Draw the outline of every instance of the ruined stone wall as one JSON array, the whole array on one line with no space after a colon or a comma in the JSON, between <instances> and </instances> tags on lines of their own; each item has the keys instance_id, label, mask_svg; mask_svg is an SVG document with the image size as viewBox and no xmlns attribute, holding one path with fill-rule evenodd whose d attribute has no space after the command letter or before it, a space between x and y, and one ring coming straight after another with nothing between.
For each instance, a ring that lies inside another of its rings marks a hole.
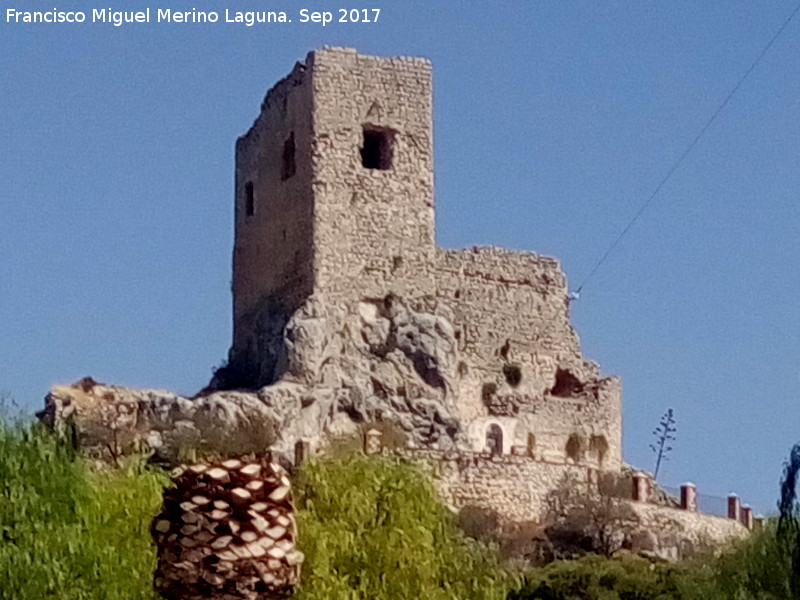
<instances>
[{"instance_id":1,"label":"ruined stone wall","mask_svg":"<svg viewBox=\"0 0 800 600\"><path fill-rule=\"evenodd\" d=\"M503 430L505 451L510 453L512 446L522 446L544 458L563 461L569 436L578 436L584 447L578 449L577 456L593 451L601 453L606 468L618 468L621 463L620 383L614 378L601 378L596 364L581 357L577 335L570 325L565 277L556 260L531 253L510 251L491 247L457 251L438 249L436 267L437 299L452 308L456 338L463 363L460 371L459 408L462 418L473 424L471 435L474 450L483 450L485 428L496 422Z\"/></svg>"},{"instance_id":2,"label":"ruined stone wall","mask_svg":"<svg viewBox=\"0 0 800 600\"><path fill-rule=\"evenodd\" d=\"M638 549L654 553L663 558L674 560L678 560L691 556L695 551L703 549L706 545L740 539L748 536L748 529L738 520L647 503L630 502L629 506L635 515L633 519L637 527L632 539Z\"/></svg>"},{"instance_id":3,"label":"ruined stone wall","mask_svg":"<svg viewBox=\"0 0 800 600\"><path fill-rule=\"evenodd\" d=\"M560 463L552 463L534 460L527 457L478 453L415 450L404 453L408 458L425 463L431 468L435 483L447 505L456 512L468 506L496 511L503 520L511 522L539 522L544 519L546 511L546 497L566 475L574 475L577 481L586 482L593 476L590 468Z\"/></svg>"},{"instance_id":4,"label":"ruined stone wall","mask_svg":"<svg viewBox=\"0 0 800 600\"><path fill-rule=\"evenodd\" d=\"M305 66L298 64L292 72L269 91L262 105L260 115L247 133L236 144L235 233L232 290L233 294L234 330L232 360L249 369L260 371L256 379L265 384L278 377L273 371L277 359L275 350L270 347L293 311L300 307L313 288L314 239L312 226L314 205L309 182L312 177L312 93L309 74Z\"/></svg>"},{"instance_id":5,"label":"ruined stone wall","mask_svg":"<svg viewBox=\"0 0 800 600\"><path fill-rule=\"evenodd\" d=\"M432 474L435 484L446 504L456 512L477 508L495 513L502 523L531 523L546 527L548 520L548 496L568 476L578 485L594 486L603 472L591 467L535 460L529 457L423 450L407 450L399 454L426 467ZM647 502L637 502L627 498L619 498L614 516L619 535L624 537L623 546L635 551L649 553L667 559L686 558L707 545L723 543L746 536L748 529L739 521Z\"/></svg>"}]
</instances>

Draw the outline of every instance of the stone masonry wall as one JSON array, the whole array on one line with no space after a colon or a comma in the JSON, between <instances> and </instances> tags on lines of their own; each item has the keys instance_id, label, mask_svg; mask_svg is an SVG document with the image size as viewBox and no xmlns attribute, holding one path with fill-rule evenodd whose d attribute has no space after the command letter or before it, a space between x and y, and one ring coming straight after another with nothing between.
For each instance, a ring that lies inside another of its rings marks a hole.
<instances>
[{"instance_id":1,"label":"stone masonry wall","mask_svg":"<svg viewBox=\"0 0 800 600\"><path fill-rule=\"evenodd\" d=\"M312 54L309 61L313 77L314 113L314 179L312 183L315 202L316 288L333 302L383 297L391 292L407 298L433 294L430 269L433 262L434 238L431 64L426 59L405 57L385 58L361 55L352 49L329 48ZM364 167L362 152L367 134L381 135L387 146L385 169Z\"/></svg>"},{"instance_id":2,"label":"stone masonry wall","mask_svg":"<svg viewBox=\"0 0 800 600\"><path fill-rule=\"evenodd\" d=\"M495 512L503 522L511 524L527 522L546 526L548 518L547 496L567 477L572 477L577 484L591 486L603 472L589 467L540 461L525 457L456 452L412 450L400 454L423 465L433 474L435 484L448 506L455 511L477 508ZM621 499L619 514L621 519L619 526L620 533L625 536L625 545L635 551L649 552L666 559L678 559L687 557L706 545L723 543L746 536L748 530L739 520L723 518L652 503Z\"/></svg>"},{"instance_id":3,"label":"stone masonry wall","mask_svg":"<svg viewBox=\"0 0 800 600\"><path fill-rule=\"evenodd\" d=\"M600 378L598 365L581 357L578 338L569 322L566 280L556 260L531 253L510 251L497 248L472 248L463 251L439 250L437 254L437 298L452 307L456 337L464 365L458 396L461 418L479 424L472 436L474 450L483 450L482 429L489 423L499 423L509 440L508 446L524 446L539 455L555 460L563 460L566 440L574 433L586 441L603 439L603 465L608 468L618 468L621 463L621 434L619 384L617 378ZM569 378L570 385L558 385L563 378Z\"/></svg>"},{"instance_id":4,"label":"stone masonry wall","mask_svg":"<svg viewBox=\"0 0 800 600\"><path fill-rule=\"evenodd\" d=\"M234 334L230 360L244 370L254 371L254 382L269 383L278 378L275 368L279 352L277 339L290 316L313 291L313 261L315 245L312 226L314 205L309 183L312 176L311 154L313 134L310 116L312 101L310 75L304 65L297 64L291 74L271 88L262 104L261 113L247 133L236 141L235 232L232 281Z\"/></svg>"},{"instance_id":5,"label":"stone masonry wall","mask_svg":"<svg viewBox=\"0 0 800 600\"><path fill-rule=\"evenodd\" d=\"M528 457L493 455L486 453L449 452L415 449L400 454L429 467L438 488L449 507L457 512L466 507L476 507L496 511L503 520L510 522L540 522L545 518L547 496L565 476L571 475L581 482L587 482L597 474L595 468L534 460Z\"/></svg>"}]
</instances>

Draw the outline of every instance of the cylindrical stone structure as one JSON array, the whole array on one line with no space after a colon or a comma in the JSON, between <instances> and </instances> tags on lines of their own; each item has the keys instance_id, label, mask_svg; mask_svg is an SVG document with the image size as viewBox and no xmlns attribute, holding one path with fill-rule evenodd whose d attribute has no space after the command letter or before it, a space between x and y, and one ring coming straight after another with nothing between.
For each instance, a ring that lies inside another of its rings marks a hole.
<instances>
[{"instance_id":1,"label":"cylindrical stone structure","mask_svg":"<svg viewBox=\"0 0 800 600\"><path fill-rule=\"evenodd\" d=\"M734 493L728 494L728 518L736 520L741 520L741 510L739 497Z\"/></svg>"},{"instance_id":2,"label":"cylindrical stone structure","mask_svg":"<svg viewBox=\"0 0 800 600\"><path fill-rule=\"evenodd\" d=\"M680 489L680 493L681 509L697 513L697 489L695 483L687 482L682 485Z\"/></svg>"}]
</instances>

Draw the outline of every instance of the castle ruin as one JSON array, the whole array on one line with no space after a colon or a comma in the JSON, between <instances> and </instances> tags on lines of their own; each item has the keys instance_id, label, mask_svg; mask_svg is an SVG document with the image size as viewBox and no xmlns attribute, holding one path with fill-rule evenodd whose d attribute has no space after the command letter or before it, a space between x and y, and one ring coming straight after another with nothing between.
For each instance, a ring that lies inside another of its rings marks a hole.
<instances>
[{"instance_id":1,"label":"castle ruin","mask_svg":"<svg viewBox=\"0 0 800 600\"><path fill-rule=\"evenodd\" d=\"M571 451L604 468L617 469L621 462L620 392L617 378L600 376L597 365L581 356L577 335L570 325L566 281L556 259L491 247L448 250L435 245L431 65L425 59L368 57L351 49L328 48L314 52L268 92L256 122L236 144L235 240L233 260L233 345L230 355L231 370L240 375L230 383L258 387L294 377L310 385L372 397L373 409L425 399L445 408L464 445L479 452L488 444L501 454L520 453L560 459ZM336 345L338 351L304 364L287 359L286 342ZM308 318L320 326L313 340L284 339L285 325ZM339 397L347 405L360 401Z\"/></svg>"},{"instance_id":2,"label":"castle ruin","mask_svg":"<svg viewBox=\"0 0 800 600\"><path fill-rule=\"evenodd\" d=\"M40 416L54 425L73 424L83 445L113 454L145 449L158 459L175 464L185 447L204 447L231 454L268 450L296 463L342 437L379 434L377 427L395 435L394 451L430 466L445 502L455 510L488 509L509 523L543 523L548 496L566 476L592 489L606 475L627 483L626 536L631 548L650 549L673 559L686 554L684 548L741 536L753 515L734 501L727 520L697 513L696 488L687 484L680 500L659 500L650 478L623 466L621 452L621 407L619 379L600 375L598 365L582 356L577 335L570 324L567 283L556 259L487 246L454 251L435 246L431 64L422 58L366 56L348 48L326 48L312 52L268 92L255 123L236 143L233 270L233 341L226 365L217 370L209 386L191 399L162 390L137 390L101 384L87 378L71 386L54 386Z\"/></svg>"}]
</instances>

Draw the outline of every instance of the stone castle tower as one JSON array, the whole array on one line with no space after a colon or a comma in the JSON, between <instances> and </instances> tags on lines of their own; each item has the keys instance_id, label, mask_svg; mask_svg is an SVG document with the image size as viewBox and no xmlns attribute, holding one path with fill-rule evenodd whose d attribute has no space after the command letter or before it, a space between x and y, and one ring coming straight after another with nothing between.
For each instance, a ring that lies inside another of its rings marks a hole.
<instances>
[{"instance_id":1,"label":"stone castle tower","mask_svg":"<svg viewBox=\"0 0 800 600\"><path fill-rule=\"evenodd\" d=\"M345 413L356 421L389 418L414 433L418 442L438 445L456 443L480 450L487 444L499 452L533 453L563 459L565 453L613 468L620 464L620 409L618 380L600 377L597 365L583 358L569 320L565 277L554 259L496 248L442 249L435 246L432 152L431 64L425 59L364 56L352 49L327 48L311 53L268 92L255 123L236 145L235 240L233 263L234 333L229 365L218 387L255 387L298 381L318 394L333 396L330 414Z\"/></svg>"},{"instance_id":2,"label":"stone castle tower","mask_svg":"<svg viewBox=\"0 0 800 600\"><path fill-rule=\"evenodd\" d=\"M431 102L431 68L428 60L413 58L388 59L356 54L355 50L327 49L310 53L305 64L297 64L292 73L269 91L255 125L238 141L236 151L236 209L233 289L234 301L234 350L247 346L253 319L267 299L290 314L312 294L321 293L331 299L349 297L356 288L360 295L385 295L387 291L432 293L422 276L434 253L434 231Z\"/></svg>"}]
</instances>

